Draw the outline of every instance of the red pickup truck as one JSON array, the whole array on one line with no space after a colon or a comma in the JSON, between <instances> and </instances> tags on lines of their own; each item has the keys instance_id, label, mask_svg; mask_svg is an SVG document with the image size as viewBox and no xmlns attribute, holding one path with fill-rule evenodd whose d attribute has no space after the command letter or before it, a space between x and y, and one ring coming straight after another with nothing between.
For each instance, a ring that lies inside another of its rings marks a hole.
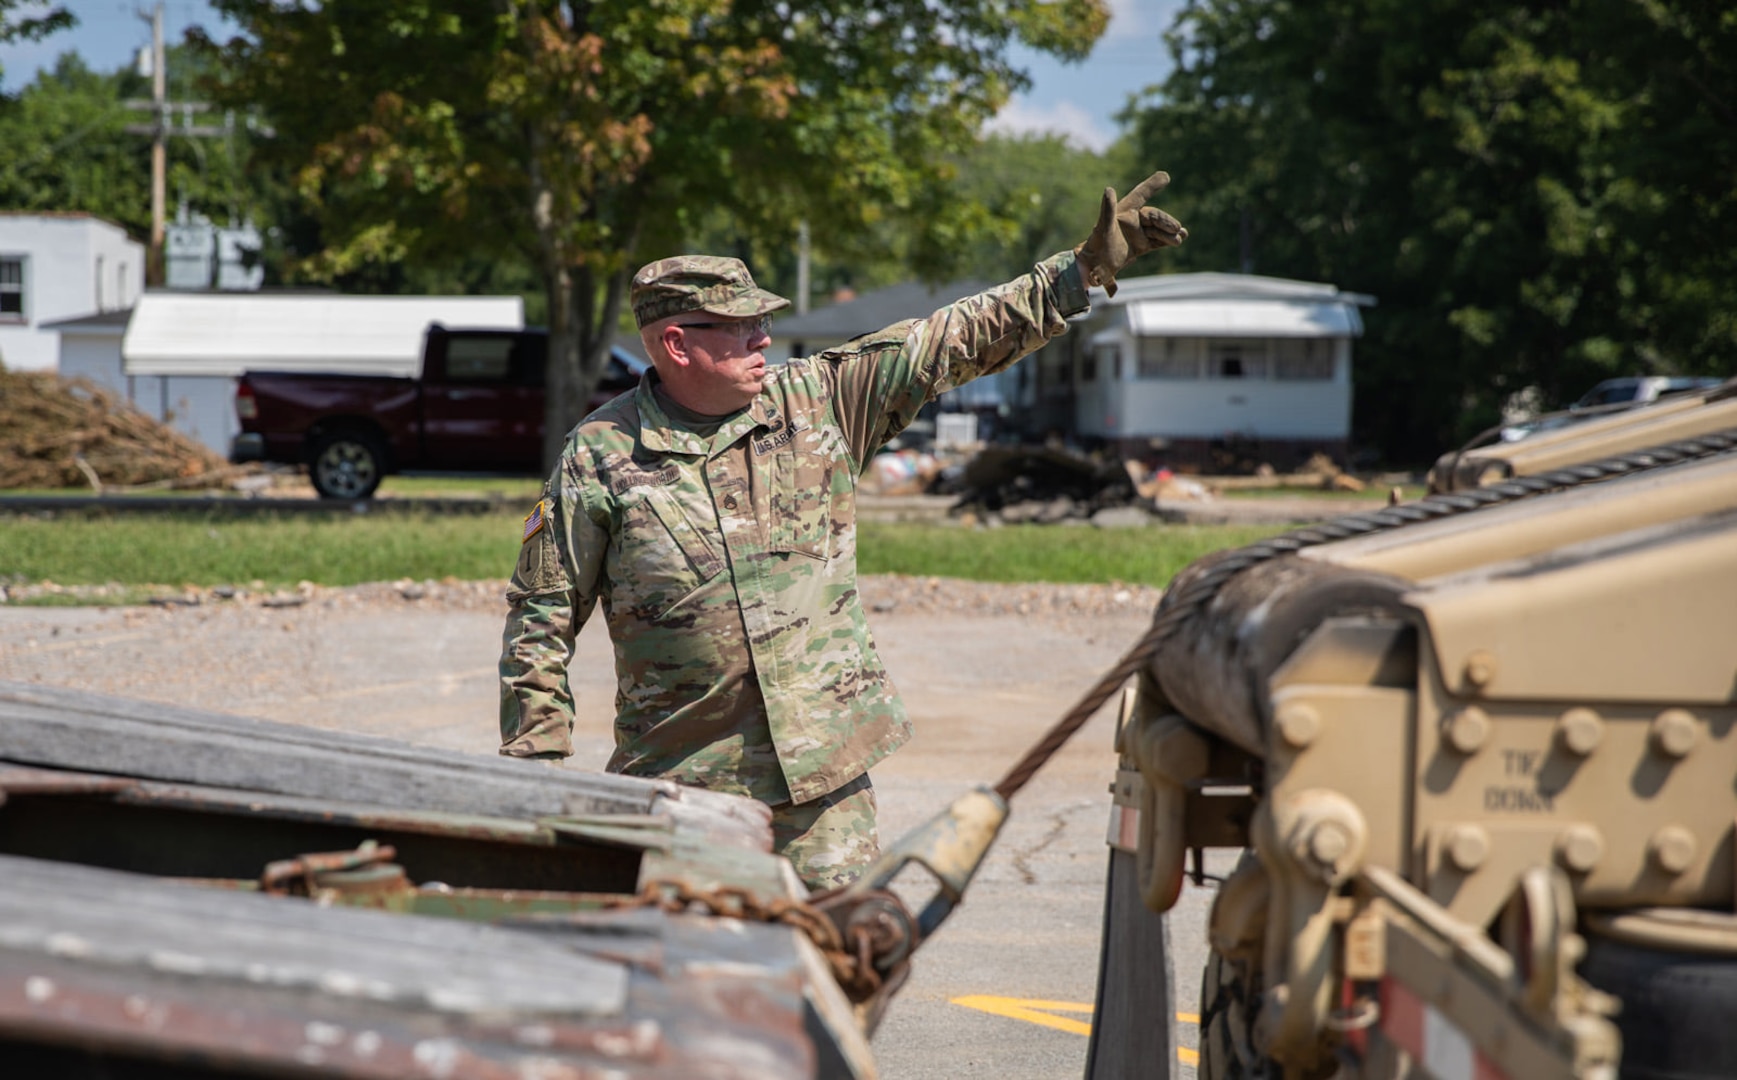
<instances>
[{"instance_id":1,"label":"red pickup truck","mask_svg":"<svg viewBox=\"0 0 1737 1080\"><path fill-rule=\"evenodd\" d=\"M241 431L232 442L230 460L307 464L314 488L326 498L359 499L370 497L386 474L409 470L535 474L540 472L547 338L543 330L514 331L449 329L436 325L427 334L420 378L251 371L239 378L235 403ZM591 404L594 408L635 385L647 363L620 346L614 347Z\"/></svg>"}]
</instances>

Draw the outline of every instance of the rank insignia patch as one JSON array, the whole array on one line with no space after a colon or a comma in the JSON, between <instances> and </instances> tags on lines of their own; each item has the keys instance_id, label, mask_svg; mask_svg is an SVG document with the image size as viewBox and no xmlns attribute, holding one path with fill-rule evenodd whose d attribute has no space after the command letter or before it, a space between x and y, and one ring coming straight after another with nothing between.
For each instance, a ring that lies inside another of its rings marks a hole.
<instances>
[{"instance_id":1,"label":"rank insignia patch","mask_svg":"<svg viewBox=\"0 0 1737 1080\"><path fill-rule=\"evenodd\" d=\"M546 525L546 514L545 503L540 500L525 519L522 540L522 544L529 541L533 537Z\"/></svg>"}]
</instances>

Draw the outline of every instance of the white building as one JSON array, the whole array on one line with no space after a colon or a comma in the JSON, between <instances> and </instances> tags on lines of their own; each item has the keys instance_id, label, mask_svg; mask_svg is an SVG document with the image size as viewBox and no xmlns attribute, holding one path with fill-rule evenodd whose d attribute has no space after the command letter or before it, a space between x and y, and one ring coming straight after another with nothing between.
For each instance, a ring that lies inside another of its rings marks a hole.
<instances>
[{"instance_id":1,"label":"white building","mask_svg":"<svg viewBox=\"0 0 1737 1080\"><path fill-rule=\"evenodd\" d=\"M1352 341L1364 332L1359 308L1375 304L1372 297L1343 292L1330 285L1238 274L1194 273L1123 279L1114 299L1094 292L1094 316L1074 332L1084 338L1073 348L1072 397L1074 434L1116 446L1124 455L1157 458L1180 464L1205 464L1213 450L1227 447L1279 465L1322 451L1343 462L1348 448L1352 398Z\"/></svg>"},{"instance_id":2,"label":"white building","mask_svg":"<svg viewBox=\"0 0 1737 1080\"><path fill-rule=\"evenodd\" d=\"M144 291L145 249L117 226L84 213L35 214L0 212L0 361L11 371L56 370L59 356L59 333L46 324L125 310L133 305Z\"/></svg>"},{"instance_id":3,"label":"white building","mask_svg":"<svg viewBox=\"0 0 1737 1080\"><path fill-rule=\"evenodd\" d=\"M226 455L239 426L233 403L237 375L249 370L287 371L412 377L420 374L425 334L431 322L466 329L524 329L521 297L290 295L150 292L141 297L132 312L65 321L54 328L61 337L60 371L67 376L82 376L121 395L141 410Z\"/></svg>"}]
</instances>

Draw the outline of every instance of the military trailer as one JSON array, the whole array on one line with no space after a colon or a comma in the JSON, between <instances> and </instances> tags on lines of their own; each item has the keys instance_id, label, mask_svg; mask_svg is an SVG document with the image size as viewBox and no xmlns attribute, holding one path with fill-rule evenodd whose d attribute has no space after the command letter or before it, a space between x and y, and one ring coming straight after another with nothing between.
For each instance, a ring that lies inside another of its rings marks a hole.
<instances>
[{"instance_id":1,"label":"military trailer","mask_svg":"<svg viewBox=\"0 0 1737 1080\"><path fill-rule=\"evenodd\" d=\"M1204 851L1229 848L1212 903L1200 1002L1198 1075L1205 1078L1688 1078L1737 1076L1737 387L1444 459L1436 474L1440 495L1334 521L1198 561L1174 581L1158 610L1118 727L1105 933L1089 1077L1163 1076L1176 1066L1165 920L1188 878L1206 884Z\"/></svg>"},{"instance_id":2,"label":"military trailer","mask_svg":"<svg viewBox=\"0 0 1737 1080\"><path fill-rule=\"evenodd\" d=\"M873 1077L867 1039L920 941L952 910L1004 809L948 810L851 889L812 897L771 847L770 812L752 800L677 785L519 760L463 755L381 739L0 681L0 1063L6 1076L146 1080L170 1077L514 1078L518 1080ZM883 886L912 861L932 869L941 891L915 916Z\"/></svg>"}]
</instances>

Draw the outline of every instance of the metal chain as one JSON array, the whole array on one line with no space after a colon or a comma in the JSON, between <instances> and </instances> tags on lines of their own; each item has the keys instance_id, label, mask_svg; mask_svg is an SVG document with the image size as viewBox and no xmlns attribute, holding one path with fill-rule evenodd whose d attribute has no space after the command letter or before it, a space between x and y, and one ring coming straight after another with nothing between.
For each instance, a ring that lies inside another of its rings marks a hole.
<instances>
[{"instance_id":1,"label":"metal chain","mask_svg":"<svg viewBox=\"0 0 1737 1080\"><path fill-rule=\"evenodd\" d=\"M853 1001L864 1001L880 989L884 978L872 963L872 943L865 928L853 926L848 944L834 923L809 903L786 897L763 898L745 889L731 885L702 890L678 879L648 880L636 895L610 898L603 905L610 910L652 907L674 914L697 910L701 913L788 926L801 932L816 946L826 960L835 980Z\"/></svg>"},{"instance_id":2,"label":"metal chain","mask_svg":"<svg viewBox=\"0 0 1737 1080\"><path fill-rule=\"evenodd\" d=\"M1176 592L1166 592L1152 625L1135 644L1017 763L993 788L1003 799L1010 800L1130 677L1148 665L1182 622L1213 596L1227 580L1254 565L1324 543L1378 533L1500 505L1531 496L1706 457L1737 448L1737 428L1504 482L1466 492L1433 495L1414 503L1391 506L1378 511L1348 515L1232 550Z\"/></svg>"}]
</instances>

